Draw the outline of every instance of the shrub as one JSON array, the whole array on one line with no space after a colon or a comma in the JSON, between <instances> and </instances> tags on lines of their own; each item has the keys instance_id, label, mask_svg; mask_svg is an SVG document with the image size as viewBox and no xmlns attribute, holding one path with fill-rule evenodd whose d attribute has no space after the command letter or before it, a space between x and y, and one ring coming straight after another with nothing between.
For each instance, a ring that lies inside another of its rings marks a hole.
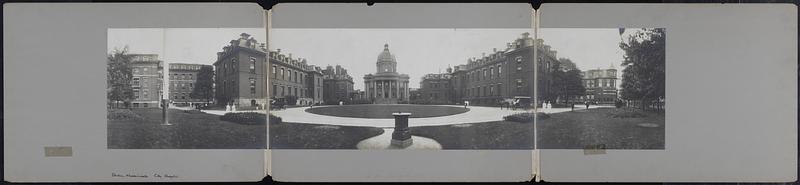
<instances>
[{"instance_id":1,"label":"shrub","mask_svg":"<svg viewBox=\"0 0 800 185\"><path fill-rule=\"evenodd\" d=\"M517 122L524 123L529 123L533 122L534 119L537 118L540 120L549 118L550 116L544 113L536 113L536 117L535 118L533 113L516 113L518 114L513 114L508 116L504 116L503 119L507 121Z\"/></svg>"},{"instance_id":2,"label":"shrub","mask_svg":"<svg viewBox=\"0 0 800 185\"><path fill-rule=\"evenodd\" d=\"M142 117L129 109L109 109L107 115L107 119L110 120L131 120L142 119Z\"/></svg>"},{"instance_id":3,"label":"shrub","mask_svg":"<svg viewBox=\"0 0 800 185\"><path fill-rule=\"evenodd\" d=\"M609 116L615 118L638 118L647 117L647 114L642 113L642 111L641 110L633 109L629 109L625 108L627 109L616 109L618 110L611 113L608 113Z\"/></svg>"},{"instance_id":4,"label":"shrub","mask_svg":"<svg viewBox=\"0 0 800 185\"><path fill-rule=\"evenodd\" d=\"M615 106L616 108L620 108L624 106L624 102L623 102L619 100L618 100L616 101L615 102Z\"/></svg>"},{"instance_id":5,"label":"shrub","mask_svg":"<svg viewBox=\"0 0 800 185\"><path fill-rule=\"evenodd\" d=\"M222 116L220 116L220 120L243 124L252 125L266 124L266 115L261 113L251 112L240 112L238 113L227 113Z\"/></svg>"}]
</instances>

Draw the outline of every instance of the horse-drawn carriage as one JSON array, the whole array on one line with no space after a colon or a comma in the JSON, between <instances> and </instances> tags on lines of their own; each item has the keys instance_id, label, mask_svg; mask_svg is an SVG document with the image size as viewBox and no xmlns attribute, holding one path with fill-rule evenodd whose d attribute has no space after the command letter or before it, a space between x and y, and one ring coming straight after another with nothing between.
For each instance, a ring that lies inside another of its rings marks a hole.
<instances>
[{"instance_id":1,"label":"horse-drawn carriage","mask_svg":"<svg viewBox=\"0 0 800 185\"><path fill-rule=\"evenodd\" d=\"M286 102L285 98L270 98L270 110L278 110L285 109L286 107Z\"/></svg>"},{"instance_id":2,"label":"horse-drawn carriage","mask_svg":"<svg viewBox=\"0 0 800 185\"><path fill-rule=\"evenodd\" d=\"M515 96L511 98L506 98L502 101L501 106L504 106L513 109L522 108L526 110L530 109L531 102L531 98L527 96Z\"/></svg>"}]
</instances>

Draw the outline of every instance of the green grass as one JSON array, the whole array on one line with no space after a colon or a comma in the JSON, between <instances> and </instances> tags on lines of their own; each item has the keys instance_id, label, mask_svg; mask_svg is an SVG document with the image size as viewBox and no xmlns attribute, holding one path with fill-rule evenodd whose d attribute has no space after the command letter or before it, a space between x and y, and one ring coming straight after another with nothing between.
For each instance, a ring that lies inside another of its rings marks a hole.
<instances>
[{"instance_id":1,"label":"green grass","mask_svg":"<svg viewBox=\"0 0 800 185\"><path fill-rule=\"evenodd\" d=\"M310 113L317 114L341 117L366 118L393 118L392 113L403 112L412 114L410 118L417 118L434 117L451 115L463 113L470 110L462 107L441 106L431 105L386 105L368 104L366 105L351 105L335 106L317 107L304 110Z\"/></svg>"},{"instance_id":2,"label":"green grass","mask_svg":"<svg viewBox=\"0 0 800 185\"><path fill-rule=\"evenodd\" d=\"M534 134L533 123L523 123L507 121L493 121L495 122L474 123L453 125L410 127L412 135L425 137L433 139L440 143L443 149L533 149L534 146L533 141Z\"/></svg>"},{"instance_id":3,"label":"green grass","mask_svg":"<svg viewBox=\"0 0 800 185\"><path fill-rule=\"evenodd\" d=\"M626 115L637 110L627 109L603 108L550 114L551 118L537 121L538 142L538 148L543 149L582 149L586 146L593 145L605 144L607 149L664 149L665 132L665 118L663 113L645 112L637 112L637 114L642 114L646 117L630 118L615 118L614 115ZM659 127L652 128L636 126L641 123L651 123L659 125Z\"/></svg>"},{"instance_id":4,"label":"green grass","mask_svg":"<svg viewBox=\"0 0 800 185\"><path fill-rule=\"evenodd\" d=\"M296 123L285 123L270 124L269 128L270 136L270 149L357 149L356 145L361 141L368 138L382 134L384 130L380 128L372 127L339 126L314 124Z\"/></svg>"},{"instance_id":5,"label":"green grass","mask_svg":"<svg viewBox=\"0 0 800 185\"><path fill-rule=\"evenodd\" d=\"M139 115L144 119L118 120L109 120L107 124L108 128L107 144L109 149L262 149L266 147L266 125L247 125L219 120L219 116L195 111L186 111L170 109L168 113L171 126L161 125L161 109L131 109L135 113Z\"/></svg>"}]
</instances>

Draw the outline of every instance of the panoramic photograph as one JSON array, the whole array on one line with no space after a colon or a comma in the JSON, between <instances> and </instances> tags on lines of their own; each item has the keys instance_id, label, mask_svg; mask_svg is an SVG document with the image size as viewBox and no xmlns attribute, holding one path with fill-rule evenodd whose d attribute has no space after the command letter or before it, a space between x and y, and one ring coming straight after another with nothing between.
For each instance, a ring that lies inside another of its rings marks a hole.
<instances>
[{"instance_id":1,"label":"panoramic photograph","mask_svg":"<svg viewBox=\"0 0 800 185\"><path fill-rule=\"evenodd\" d=\"M266 149L266 121L267 99L265 75L264 71L266 63L266 34L263 28L108 28L107 63L107 148L113 149Z\"/></svg>"},{"instance_id":2,"label":"panoramic photograph","mask_svg":"<svg viewBox=\"0 0 800 185\"><path fill-rule=\"evenodd\" d=\"M536 107L537 149L629 149L634 150L665 149L665 28L601 28L597 29L575 28L543 28L539 30L538 57Z\"/></svg>"},{"instance_id":3,"label":"panoramic photograph","mask_svg":"<svg viewBox=\"0 0 800 185\"><path fill-rule=\"evenodd\" d=\"M533 50L535 41L530 29L272 29L269 56L269 129L270 149L337 149L360 150L409 149L432 150L489 150L494 149L529 150L534 148L534 77Z\"/></svg>"}]
</instances>

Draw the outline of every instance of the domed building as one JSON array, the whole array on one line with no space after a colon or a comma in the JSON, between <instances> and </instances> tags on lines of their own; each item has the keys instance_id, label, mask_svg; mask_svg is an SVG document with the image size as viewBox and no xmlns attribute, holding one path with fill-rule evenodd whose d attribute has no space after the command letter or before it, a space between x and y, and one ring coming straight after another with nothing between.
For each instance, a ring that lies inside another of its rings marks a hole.
<instances>
[{"instance_id":1,"label":"domed building","mask_svg":"<svg viewBox=\"0 0 800 185\"><path fill-rule=\"evenodd\" d=\"M409 81L409 76L406 74L400 74L396 71L397 63L395 56L390 53L388 46L388 44L384 44L384 49L378 56L376 64L376 74L368 74L364 76L365 87L366 91L366 97L373 101L376 104L387 104L408 103L409 99L409 89L408 85Z\"/></svg>"}]
</instances>

